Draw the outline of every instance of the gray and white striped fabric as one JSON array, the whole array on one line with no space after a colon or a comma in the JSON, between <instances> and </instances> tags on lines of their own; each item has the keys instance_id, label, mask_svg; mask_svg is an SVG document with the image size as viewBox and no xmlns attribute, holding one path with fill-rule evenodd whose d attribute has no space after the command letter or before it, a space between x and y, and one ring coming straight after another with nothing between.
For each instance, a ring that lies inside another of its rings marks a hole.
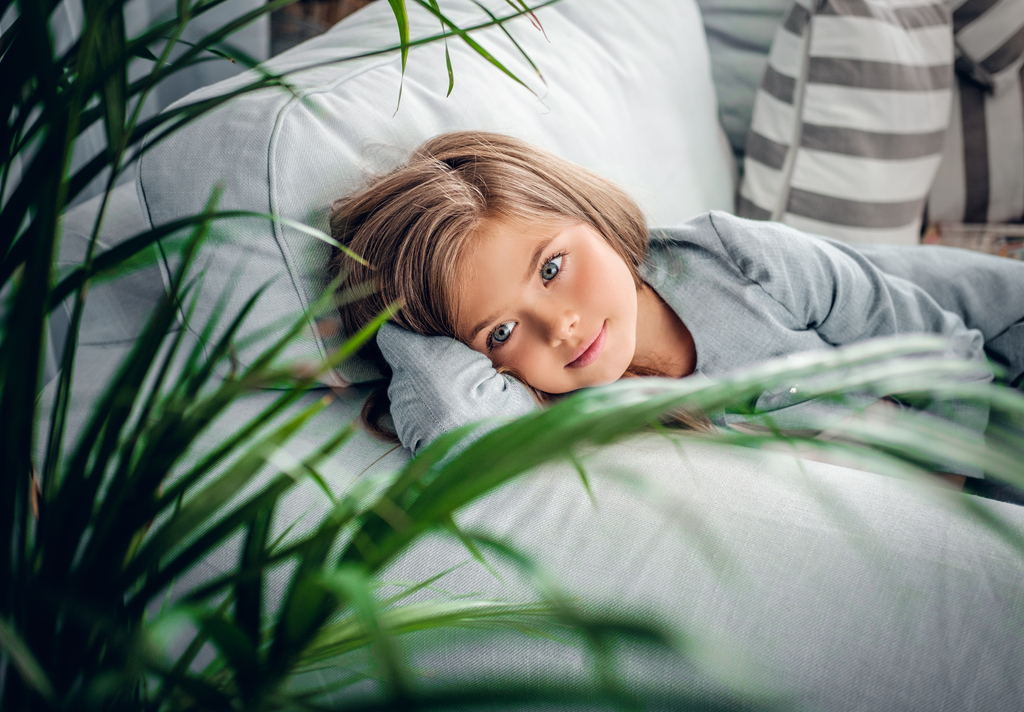
<instances>
[{"instance_id":1,"label":"gray and white striped fabric","mask_svg":"<svg viewBox=\"0 0 1024 712\"><path fill-rule=\"evenodd\" d=\"M1019 221L1024 219L1024 0L960 0L953 13L956 48L956 82L952 115L942 161L929 198L928 211L930 220L974 223Z\"/></svg>"},{"instance_id":2,"label":"gray and white striped fabric","mask_svg":"<svg viewBox=\"0 0 1024 712\"><path fill-rule=\"evenodd\" d=\"M797 0L777 31L756 102L746 149L743 180L738 200L738 213L745 217L777 220L807 231L853 242L918 243L924 204L940 162L951 107L954 52L950 8L941 0Z\"/></svg>"}]
</instances>

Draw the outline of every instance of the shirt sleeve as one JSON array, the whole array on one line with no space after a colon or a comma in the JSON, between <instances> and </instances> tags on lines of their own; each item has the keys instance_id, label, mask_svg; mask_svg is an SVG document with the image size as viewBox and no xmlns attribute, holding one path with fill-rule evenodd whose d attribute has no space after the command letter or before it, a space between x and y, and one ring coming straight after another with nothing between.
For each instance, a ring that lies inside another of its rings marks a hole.
<instances>
[{"instance_id":1,"label":"shirt sleeve","mask_svg":"<svg viewBox=\"0 0 1024 712\"><path fill-rule=\"evenodd\" d=\"M984 353L984 338L980 330L968 328L959 314L945 309L926 291L911 281L884 272L847 244L808 234L782 224L747 220L716 212L711 218L725 253L743 275L759 286L790 313L797 328L814 329L829 345L840 346L868 339L903 334L930 334L944 336L949 346L945 354L977 363L978 368L965 376L965 380L991 381L992 373ZM933 403L922 411L965 428L965 437L980 438L988 422L988 407L974 402L953 400ZM936 463L936 469L975 476L981 473L950 463Z\"/></svg>"},{"instance_id":2,"label":"shirt sleeve","mask_svg":"<svg viewBox=\"0 0 1024 712\"><path fill-rule=\"evenodd\" d=\"M532 394L522 383L509 376L499 374L486 356L451 338L436 336L422 336L392 324L385 324L377 334L377 343L393 372L388 392L395 429L401 443L414 454L442 434L476 421L497 416L513 417L530 412L539 407Z\"/></svg>"}]
</instances>

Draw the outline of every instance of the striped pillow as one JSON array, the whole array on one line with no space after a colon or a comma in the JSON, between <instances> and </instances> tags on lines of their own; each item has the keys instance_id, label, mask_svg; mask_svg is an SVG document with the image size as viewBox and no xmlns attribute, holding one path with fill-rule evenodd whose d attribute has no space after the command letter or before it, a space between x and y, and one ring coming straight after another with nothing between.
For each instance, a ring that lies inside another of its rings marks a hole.
<instances>
[{"instance_id":1,"label":"striped pillow","mask_svg":"<svg viewBox=\"0 0 1024 712\"><path fill-rule=\"evenodd\" d=\"M957 53L956 68L957 77L952 117L942 161L929 198L928 211L930 220L975 223L1021 221L1024 217L1024 0L961 0L953 15Z\"/></svg>"},{"instance_id":2,"label":"striped pillow","mask_svg":"<svg viewBox=\"0 0 1024 712\"><path fill-rule=\"evenodd\" d=\"M917 243L926 196L939 165L950 114L954 54L950 11L944 0L797 0L776 32L767 67L756 98L737 210L744 217L778 220L804 230L854 242Z\"/></svg>"}]
</instances>

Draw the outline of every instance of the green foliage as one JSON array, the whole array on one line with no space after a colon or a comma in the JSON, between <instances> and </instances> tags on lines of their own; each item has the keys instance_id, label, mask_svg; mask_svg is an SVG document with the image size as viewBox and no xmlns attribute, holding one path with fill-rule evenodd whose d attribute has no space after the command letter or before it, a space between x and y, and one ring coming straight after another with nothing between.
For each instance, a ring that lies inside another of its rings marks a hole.
<instances>
[{"instance_id":1,"label":"green foliage","mask_svg":"<svg viewBox=\"0 0 1024 712\"><path fill-rule=\"evenodd\" d=\"M295 373L277 359L305 322L305 314L250 366L239 370L233 360L238 334L261 292L257 290L237 315L219 310L200 330L208 348L186 346L185 330L173 328L181 313L189 320L202 284L192 269L213 222L254 213L219 211L216 191L202 214L142 233L102 252L98 241L111 191L127 165L161 138L241 93L270 88L291 91L287 77L270 73L222 42L233 32L290 0L276 0L219 29L170 59L187 24L222 2L178 0L175 14L132 38L125 36L122 0L86 0L82 37L59 55L47 28L54 2L22 0L12 27L0 39L1 186L0 285L3 297L0 384L0 642L4 663L0 703L2 709L321 709L323 702L369 680L378 695L353 697L346 709L449 708L558 701L599 706L667 705L675 709L737 709L683 693L625 689L618 679L615 650L621 640L663 651L672 645L661 632L619 617L585 613L521 553L503 542L457 528L453 516L462 506L547 461L569 461L587 479L577 457L581 448L608 443L658 424L660 416L682 407L715 411L751 402L763 389L820 373L832 374L815 396L860 389L887 395L970 398L989 404L1000 423L983 446L908 414L894 429L850 424L847 440L817 446L848 449L908 472L930 458L956 457L1018 484L1024 400L1019 393L945 379L964 367L956 362L892 362L890 358L934 345L917 340L805 356L714 383L631 381L580 394L467 441L473 426L442 437L395 474L363 480L338 496L319 470L329 458L341 458L355 425L347 424L298 460L287 445L330 402L328 397L297 407L319 375L352 355L386 318L387 312L310 373ZM181 258L170 289L108 383L74 443L68 420L79 328L90 285L136 267L156 240ZM404 660L401 636L454 627L540 637L582 650L594 664L582 678L518 681L515 676L466 684L423 686ZM439 589L447 569L384 596L381 569L431 531L448 531L466 546L470 563L503 561L534 581L538 599L524 602L449 595ZM142 104L157 83L214 54L253 68L252 81L229 94L141 119ZM60 215L90 182L107 170L103 202L84 261L59 278L55 269ZM66 299L75 300L49 420L37 433L49 314ZM411 46L430 41L464 40L487 61L521 82L470 36L471 31L508 20L496 16L476 27L457 27L434 0L415 0L437 17L443 30L435 37L410 41L404 0L389 0L398 24L402 67ZM324 491L324 515L273 537L281 499L307 478ZM211 423L249 393L266 386L286 386L271 404L218 442L205 442ZM238 564L159 609L178 578L231 541L239 542ZM76 139L97 121L103 125L108 148L72 174L68 170ZM754 447L800 440L777 431L761 436L727 432L702 436ZM274 574L286 579L282 600L267 600L267 580ZM130 83L128 67L139 59L154 63L147 75ZM328 669L329 682L303 686L304 674ZM515 16L533 13L521 0L508 0ZM185 649L171 656L171 641L183 636ZM335 298L330 289L310 315ZM329 236L292 224L321 240ZM24 167L15 186L14 163Z\"/></svg>"},{"instance_id":2,"label":"green foliage","mask_svg":"<svg viewBox=\"0 0 1024 712\"><path fill-rule=\"evenodd\" d=\"M455 626L494 628L543 635L567 625L550 602L515 602L444 596L428 602L409 598L435 585L444 571L386 598L378 596L377 565L338 557L337 549L379 503L373 495L390 482L367 480L336 497L318 468L351 438L355 426L348 424L297 460L286 446L330 401L329 395L303 408L294 407L321 374L353 354L388 316L387 312L310 374L278 365L278 357L305 324L304 314L255 363L239 372L233 358L238 332L263 290L257 290L238 314L224 314L223 304L200 330L207 347L186 345L186 330L173 328L182 313L190 320L202 283L191 270L213 222L254 213L219 210L216 191L202 214L135 235L105 251L98 241L112 190L128 164L172 132L242 93L273 88L291 92L287 77L268 72L243 53L223 43L234 31L291 0L276 0L191 43L180 40L187 24L224 1L178 1L175 13L132 38L126 37L122 0L86 0L81 37L58 54L47 25L56 3L17 2L14 22L0 40L3 173L0 179L0 281L4 302L0 350L2 487L0 525L0 705L5 709L312 708L319 698L365 680L378 681L382 702L353 702L370 708L399 699L424 705L477 705L500 687L526 701L567 697L560 681L523 692L500 682L424 693L406 667L396 635ZM99 398L76 440L70 442L69 415L79 328L90 285L145 265L156 241L181 258L170 288ZM225 95L141 119L145 99L159 82L211 56L226 57L253 70L250 82ZM61 214L97 176L107 176L101 206L83 262L58 277L55 267ZM39 400L50 312L68 298L75 303L43 443L36 447ZM306 478L318 484L328 502L327 513L299 535L270 535L282 497ZM526 5L474 27L458 27L430 3L442 26L437 36L410 41L404 0L393 0L399 44L404 67L410 46L432 41L463 40L499 69L519 81L468 33L531 12ZM178 591L176 601L153 616L179 577L238 535L242 543L235 568L193 590ZM253 390L268 386L286 387L272 404L219 442L201 444L213 421ZM107 148L74 172L68 171L77 138L98 121L104 128ZM338 671L328 685L296 690L295 677L325 664ZM328 662L361 649L371 650L373 665L354 675ZM276 569L289 571L283 601L266 601L267 579ZM140 59L153 63L147 74L129 83L129 66ZM601 691L577 680L581 696L608 701ZM589 625L610 635L627 623L610 620ZM181 653L167 658L181 634L188 639ZM332 240L306 225L291 224L317 239ZM336 298L331 289L310 313ZM196 662L212 650L212 662Z\"/></svg>"}]
</instances>

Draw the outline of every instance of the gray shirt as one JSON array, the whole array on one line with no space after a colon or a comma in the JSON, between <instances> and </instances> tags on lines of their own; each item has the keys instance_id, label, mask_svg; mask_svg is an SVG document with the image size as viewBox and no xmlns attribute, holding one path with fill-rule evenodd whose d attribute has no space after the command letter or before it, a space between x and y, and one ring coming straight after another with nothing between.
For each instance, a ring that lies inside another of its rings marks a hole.
<instances>
[{"instance_id":1,"label":"gray shirt","mask_svg":"<svg viewBox=\"0 0 1024 712\"><path fill-rule=\"evenodd\" d=\"M950 248L867 245L855 246L807 234L781 224L747 220L717 211L696 217L680 227L654 230L643 276L688 327L696 345L696 376L717 377L771 358L897 334L934 333L948 338L950 354L978 362L977 379L992 378L984 355L987 344L997 359L1009 364L1011 380L1024 370L1024 263ZM378 344L394 372L389 391L395 428L403 445L415 452L444 432L484 417L519 415L538 407L527 389L512 378L497 374L486 356L446 337L422 337L388 324L378 334ZM762 394L756 408L770 412L778 427L820 425L830 406L819 399L808 401L786 389ZM986 427L987 411L975 404L948 404L943 414L978 432Z\"/></svg>"}]
</instances>

